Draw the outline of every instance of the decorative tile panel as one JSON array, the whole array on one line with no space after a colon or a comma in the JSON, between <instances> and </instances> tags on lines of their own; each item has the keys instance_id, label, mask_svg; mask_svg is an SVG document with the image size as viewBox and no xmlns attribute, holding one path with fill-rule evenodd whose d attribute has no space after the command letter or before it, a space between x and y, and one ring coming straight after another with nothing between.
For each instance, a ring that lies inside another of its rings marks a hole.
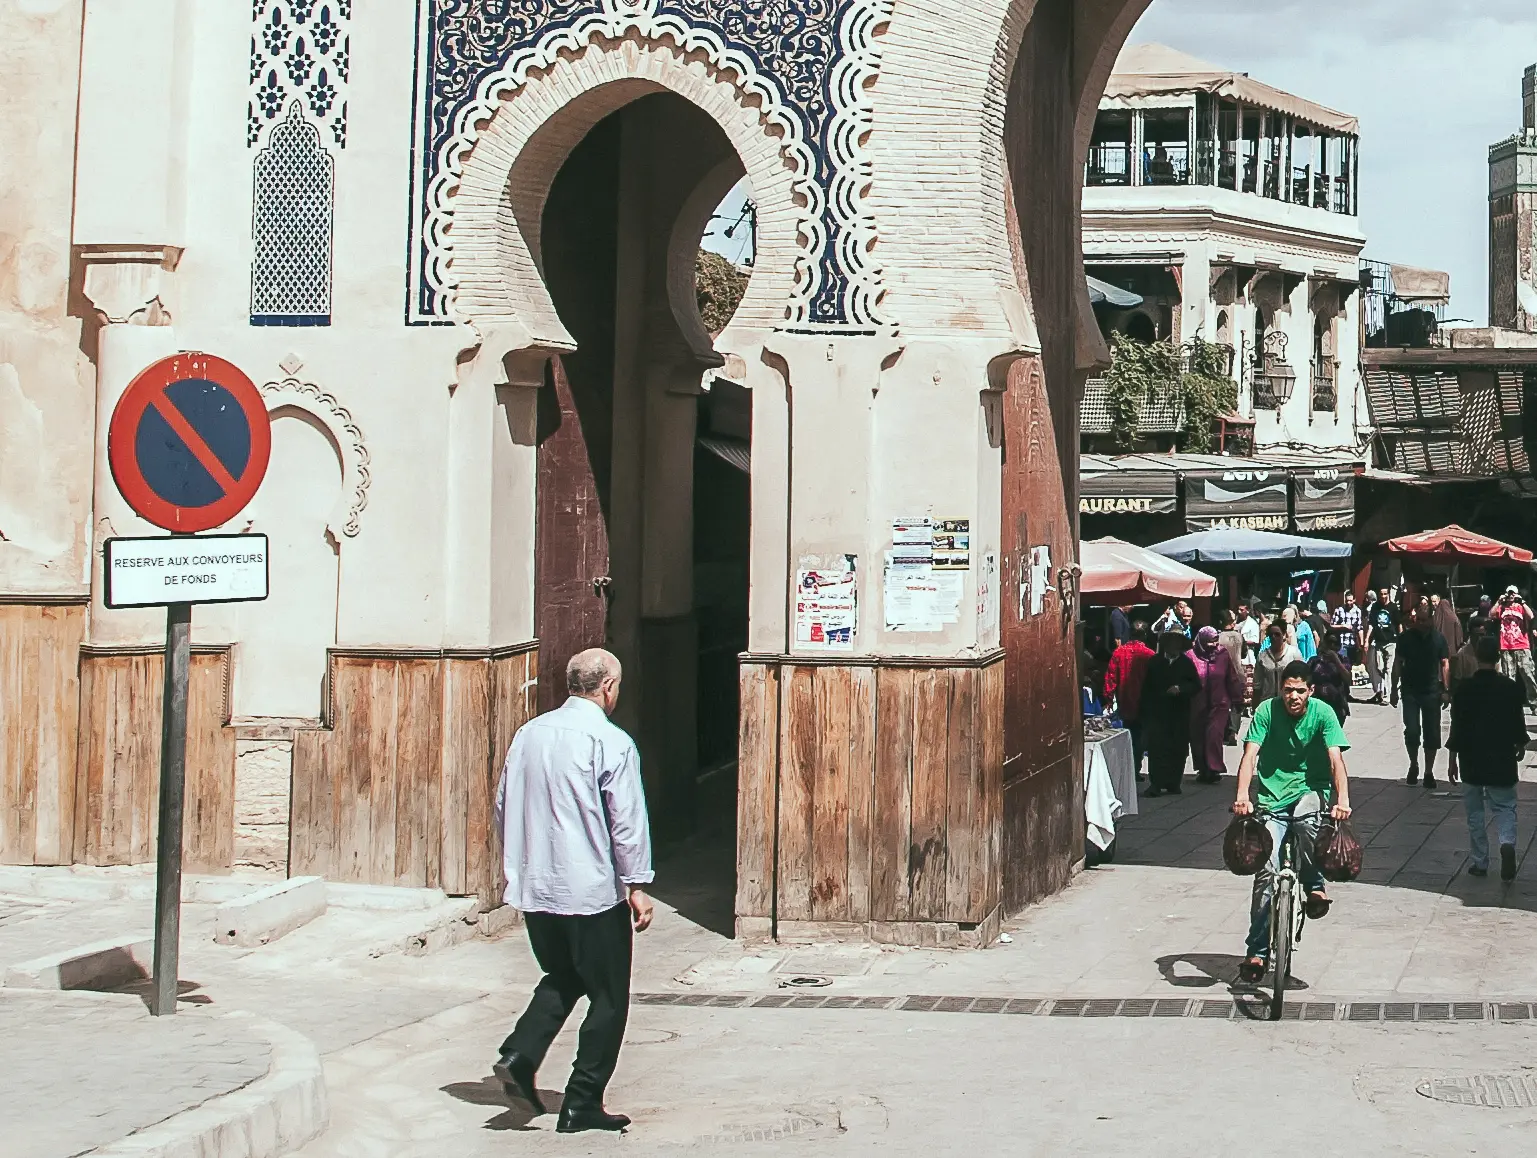
<instances>
[{"instance_id":1,"label":"decorative tile panel","mask_svg":"<svg viewBox=\"0 0 1537 1158\"><path fill-rule=\"evenodd\" d=\"M880 328L881 275L869 255L875 231L865 192L872 166L862 141L872 120L867 85L881 64L878 31L889 17L893 0L420 0L407 322L440 325L453 320L447 227L453 215L453 195L465 159L501 97L525 83L530 72L597 39L618 40L629 33L699 51L759 102L763 118L781 129L780 147L795 173L796 190L805 200L796 288L788 307L786 329L871 333Z\"/></svg>"},{"instance_id":2,"label":"decorative tile panel","mask_svg":"<svg viewBox=\"0 0 1537 1158\"><path fill-rule=\"evenodd\" d=\"M253 26L251 44L247 131L247 147L256 148L292 105L297 104L329 147L345 148L347 133L347 90L350 68L351 0L252 0Z\"/></svg>"},{"instance_id":3,"label":"decorative tile panel","mask_svg":"<svg viewBox=\"0 0 1537 1158\"><path fill-rule=\"evenodd\" d=\"M246 137L249 148L258 150L253 165L251 324L266 326L322 326L330 324L334 217L334 151L345 149L347 134L351 0L253 0Z\"/></svg>"}]
</instances>

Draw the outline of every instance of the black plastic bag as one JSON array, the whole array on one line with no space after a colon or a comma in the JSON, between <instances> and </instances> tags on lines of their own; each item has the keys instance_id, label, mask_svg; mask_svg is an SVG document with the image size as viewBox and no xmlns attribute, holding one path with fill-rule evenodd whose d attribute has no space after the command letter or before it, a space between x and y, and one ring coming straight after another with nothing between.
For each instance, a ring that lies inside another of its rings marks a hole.
<instances>
[{"instance_id":1,"label":"black plastic bag","mask_svg":"<svg viewBox=\"0 0 1537 1158\"><path fill-rule=\"evenodd\" d=\"M1348 821L1326 818L1321 825L1315 845L1315 862L1326 879L1333 882L1346 882L1355 880L1361 872L1363 861L1363 850Z\"/></svg>"},{"instance_id":2,"label":"black plastic bag","mask_svg":"<svg viewBox=\"0 0 1537 1158\"><path fill-rule=\"evenodd\" d=\"M1273 839L1267 825L1253 814L1234 816L1225 833L1223 844L1223 862L1230 872L1240 876L1254 876L1266 863L1273 853Z\"/></svg>"}]
</instances>

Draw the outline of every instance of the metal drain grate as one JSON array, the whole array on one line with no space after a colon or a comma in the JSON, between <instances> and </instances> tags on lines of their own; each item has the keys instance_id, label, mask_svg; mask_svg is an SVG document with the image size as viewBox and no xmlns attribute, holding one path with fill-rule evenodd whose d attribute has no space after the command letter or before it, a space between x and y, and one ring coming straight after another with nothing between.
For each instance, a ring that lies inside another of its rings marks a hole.
<instances>
[{"instance_id":1,"label":"metal drain grate","mask_svg":"<svg viewBox=\"0 0 1537 1158\"><path fill-rule=\"evenodd\" d=\"M1505 1109L1529 1109L1537 1107L1537 1079L1527 1075L1505 1075L1496 1074L1441 1078L1421 1083L1416 1088L1416 1092L1430 1099L1454 1104Z\"/></svg>"},{"instance_id":2,"label":"metal drain grate","mask_svg":"<svg viewBox=\"0 0 1537 1158\"><path fill-rule=\"evenodd\" d=\"M820 1010L893 1010L922 1013L956 1013L1093 1018L1179 1018L1260 1020L1253 999L1113 998L1077 998L1047 999L944 995L874 996L818 993L778 993L755 997L732 994L671 993L639 993L632 996L633 1004L645 1006ZM1372 1023L1497 1022L1530 1022L1537 1019L1537 1007L1531 1002L1488 1003L1480 1001L1400 1002L1367 1001L1348 1003L1296 1000L1285 1003L1284 1020Z\"/></svg>"}]
</instances>

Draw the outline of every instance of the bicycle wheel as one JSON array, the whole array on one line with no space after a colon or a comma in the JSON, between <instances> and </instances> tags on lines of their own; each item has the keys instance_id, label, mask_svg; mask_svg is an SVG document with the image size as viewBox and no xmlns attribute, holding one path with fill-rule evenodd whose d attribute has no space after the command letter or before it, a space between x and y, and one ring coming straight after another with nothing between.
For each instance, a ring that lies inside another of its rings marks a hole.
<instances>
[{"instance_id":1,"label":"bicycle wheel","mask_svg":"<svg viewBox=\"0 0 1537 1158\"><path fill-rule=\"evenodd\" d=\"M1294 916L1293 895L1294 881L1283 877L1277 884L1272 903L1271 938L1271 962L1274 972L1272 994L1269 1005L1269 1020L1276 1021L1281 1019L1293 945L1293 922Z\"/></svg>"}]
</instances>

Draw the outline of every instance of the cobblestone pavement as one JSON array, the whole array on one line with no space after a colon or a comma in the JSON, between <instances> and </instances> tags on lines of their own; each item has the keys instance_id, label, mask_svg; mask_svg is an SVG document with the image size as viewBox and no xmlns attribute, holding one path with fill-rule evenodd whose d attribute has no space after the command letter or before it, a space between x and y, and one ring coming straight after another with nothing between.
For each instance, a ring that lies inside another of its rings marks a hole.
<instances>
[{"instance_id":1,"label":"cobblestone pavement","mask_svg":"<svg viewBox=\"0 0 1537 1158\"><path fill-rule=\"evenodd\" d=\"M267 1074L270 1051L266 1042L227 1023L196 1015L154 1020L134 997L0 990L0 1151L8 1158L67 1158L129 1135L212 1098L238 1089Z\"/></svg>"}]
</instances>

